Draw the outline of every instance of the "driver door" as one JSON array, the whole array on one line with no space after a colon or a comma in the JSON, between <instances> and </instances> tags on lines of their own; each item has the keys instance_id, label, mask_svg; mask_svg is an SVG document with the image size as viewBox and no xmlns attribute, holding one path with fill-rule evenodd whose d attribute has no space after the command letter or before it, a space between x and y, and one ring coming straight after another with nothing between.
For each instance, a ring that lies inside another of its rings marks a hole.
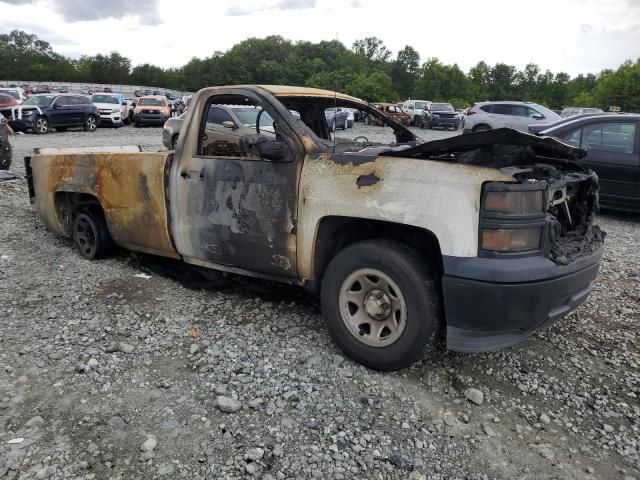
<instances>
[{"instance_id":1,"label":"driver door","mask_svg":"<svg viewBox=\"0 0 640 480\"><path fill-rule=\"evenodd\" d=\"M221 111L233 110L233 106L248 100L259 106L264 102L252 92L245 93L236 100L231 95L206 97L202 96L194 108L187 137L181 136L176 151L179 164L172 166L172 183L175 187L172 203L174 237L177 249L187 262L224 270L254 272L269 276L295 278L297 274L296 257L296 234L295 230L297 210L296 196L298 179L296 165L304 159L296 153L297 138L282 121L275 138L288 144L288 155L277 161L268 161L260 157L256 150L246 146L248 140L255 139L260 127L250 131L244 127L233 129L216 123L223 117ZM274 119L279 118L272 106L265 104L263 108ZM275 140L272 133L261 138Z\"/></svg>"}]
</instances>

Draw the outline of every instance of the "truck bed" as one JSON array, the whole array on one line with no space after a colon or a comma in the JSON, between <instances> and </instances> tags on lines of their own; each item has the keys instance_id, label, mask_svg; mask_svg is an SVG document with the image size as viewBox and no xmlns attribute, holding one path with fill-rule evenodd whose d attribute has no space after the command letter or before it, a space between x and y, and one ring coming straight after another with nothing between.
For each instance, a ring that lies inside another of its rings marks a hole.
<instances>
[{"instance_id":1,"label":"truck bed","mask_svg":"<svg viewBox=\"0 0 640 480\"><path fill-rule=\"evenodd\" d=\"M24 160L29 178L31 200L35 205L42 220L49 229L62 235L70 236L74 210L80 204L98 203L102 208L113 240L122 248L175 258L179 257L173 245L169 228L167 201L165 194L165 173L173 154L168 152L141 152L139 147L93 147L68 149L48 148L36 150L35 155Z\"/></svg>"}]
</instances>

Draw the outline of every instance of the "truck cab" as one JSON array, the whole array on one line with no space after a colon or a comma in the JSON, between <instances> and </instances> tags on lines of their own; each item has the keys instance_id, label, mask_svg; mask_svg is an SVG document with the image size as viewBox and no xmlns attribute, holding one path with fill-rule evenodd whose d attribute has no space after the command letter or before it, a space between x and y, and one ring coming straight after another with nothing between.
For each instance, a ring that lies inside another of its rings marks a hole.
<instances>
[{"instance_id":1,"label":"truck cab","mask_svg":"<svg viewBox=\"0 0 640 480\"><path fill-rule=\"evenodd\" d=\"M319 294L328 331L346 354L372 369L391 370L408 366L442 341L453 351L474 352L504 348L526 339L536 329L553 323L583 302L591 290L600 264L604 235L594 222L598 204L597 176L572 161L584 155L584 151L548 137L538 137L506 129L424 143L394 118L356 98L330 91L299 87L244 85L206 88L195 94L173 152L142 152L135 148L42 149L26 160L31 196L42 222L54 232L72 237L81 255L92 260L109 254L115 246L178 259L200 267L298 285ZM334 132L325 121L326 108L354 108L378 119L387 138ZM241 126L231 121L210 129L210 111L221 106L249 109L254 120Z\"/></svg>"}]
</instances>

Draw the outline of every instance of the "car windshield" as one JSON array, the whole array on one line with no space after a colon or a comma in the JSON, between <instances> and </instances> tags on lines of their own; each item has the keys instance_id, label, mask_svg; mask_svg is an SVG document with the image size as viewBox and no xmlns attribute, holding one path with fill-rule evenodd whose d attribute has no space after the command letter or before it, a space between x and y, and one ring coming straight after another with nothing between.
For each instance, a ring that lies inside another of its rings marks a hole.
<instances>
[{"instance_id":1,"label":"car windshield","mask_svg":"<svg viewBox=\"0 0 640 480\"><path fill-rule=\"evenodd\" d=\"M431 104L431 110L434 111L445 111L454 112L455 110L451 104L445 103L433 103L435 104Z\"/></svg>"},{"instance_id":2,"label":"car windshield","mask_svg":"<svg viewBox=\"0 0 640 480\"><path fill-rule=\"evenodd\" d=\"M244 126L253 127L256 125L257 116L260 110L256 108L244 108L242 109L231 109L236 116ZM266 111L260 117L260 126L270 126L273 124L273 120Z\"/></svg>"},{"instance_id":3,"label":"car windshield","mask_svg":"<svg viewBox=\"0 0 640 480\"><path fill-rule=\"evenodd\" d=\"M31 105L32 106L48 106L52 103L56 96L44 95L38 96L33 96L27 99L23 104L27 106Z\"/></svg>"},{"instance_id":4,"label":"car windshield","mask_svg":"<svg viewBox=\"0 0 640 480\"><path fill-rule=\"evenodd\" d=\"M110 95L93 95L90 100L94 103L104 103L115 104L119 104L118 98L114 96Z\"/></svg>"},{"instance_id":5,"label":"car windshield","mask_svg":"<svg viewBox=\"0 0 640 480\"><path fill-rule=\"evenodd\" d=\"M558 114L547 108L541 105L535 104L531 105L546 117L546 119L551 120L557 120L561 118Z\"/></svg>"},{"instance_id":6,"label":"car windshield","mask_svg":"<svg viewBox=\"0 0 640 480\"><path fill-rule=\"evenodd\" d=\"M18 100L20 99L20 96L18 91L16 90L1 90L2 93L5 94L9 95Z\"/></svg>"},{"instance_id":7,"label":"car windshield","mask_svg":"<svg viewBox=\"0 0 640 480\"><path fill-rule=\"evenodd\" d=\"M164 106L164 102L160 99L152 98L141 98L138 103L138 105L149 106Z\"/></svg>"},{"instance_id":8,"label":"car windshield","mask_svg":"<svg viewBox=\"0 0 640 480\"><path fill-rule=\"evenodd\" d=\"M426 102L415 102L415 109L425 109L428 107L428 103Z\"/></svg>"}]
</instances>

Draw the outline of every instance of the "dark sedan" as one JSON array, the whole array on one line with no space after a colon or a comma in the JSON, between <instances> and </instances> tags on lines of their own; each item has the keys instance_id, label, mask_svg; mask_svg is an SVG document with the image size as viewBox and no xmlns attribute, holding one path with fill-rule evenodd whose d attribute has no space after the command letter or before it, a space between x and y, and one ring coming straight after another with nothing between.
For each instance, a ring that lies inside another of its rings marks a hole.
<instances>
[{"instance_id":1,"label":"dark sedan","mask_svg":"<svg viewBox=\"0 0 640 480\"><path fill-rule=\"evenodd\" d=\"M600 181L600 202L602 206L620 209L640 211L640 115L594 115L580 118L543 131L540 135L549 135L586 150L588 154L579 162L591 168L598 174Z\"/></svg>"}]
</instances>

